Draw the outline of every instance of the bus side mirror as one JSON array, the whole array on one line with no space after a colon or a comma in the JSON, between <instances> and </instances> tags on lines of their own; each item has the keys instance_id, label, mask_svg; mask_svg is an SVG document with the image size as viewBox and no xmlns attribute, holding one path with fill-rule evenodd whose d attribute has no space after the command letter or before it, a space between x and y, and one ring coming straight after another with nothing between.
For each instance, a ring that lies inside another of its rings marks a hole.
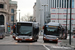
<instances>
[{"instance_id":1,"label":"bus side mirror","mask_svg":"<svg viewBox=\"0 0 75 50\"><path fill-rule=\"evenodd\" d=\"M15 29L16 26L14 24L13 28Z\"/></svg>"},{"instance_id":2,"label":"bus side mirror","mask_svg":"<svg viewBox=\"0 0 75 50\"><path fill-rule=\"evenodd\" d=\"M44 28L46 26L43 26L43 30Z\"/></svg>"}]
</instances>

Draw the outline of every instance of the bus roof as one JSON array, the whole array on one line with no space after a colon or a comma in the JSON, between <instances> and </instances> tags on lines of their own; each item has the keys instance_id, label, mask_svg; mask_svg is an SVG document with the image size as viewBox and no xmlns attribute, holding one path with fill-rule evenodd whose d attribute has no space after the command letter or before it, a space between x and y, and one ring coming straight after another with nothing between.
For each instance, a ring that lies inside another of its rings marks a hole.
<instances>
[{"instance_id":1,"label":"bus roof","mask_svg":"<svg viewBox=\"0 0 75 50\"><path fill-rule=\"evenodd\" d=\"M55 26L59 26L60 24L61 23L52 22L47 23L49 24L45 24L48 25Z\"/></svg>"},{"instance_id":2,"label":"bus roof","mask_svg":"<svg viewBox=\"0 0 75 50\"><path fill-rule=\"evenodd\" d=\"M31 23L38 27L39 27L39 23L37 22L27 22L23 21L25 22L16 22L19 23Z\"/></svg>"},{"instance_id":3,"label":"bus roof","mask_svg":"<svg viewBox=\"0 0 75 50\"><path fill-rule=\"evenodd\" d=\"M16 22L19 23L39 23L37 22L31 22L24 21L20 22Z\"/></svg>"},{"instance_id":4,"label":"bus roof","mask_svg":"<svg viewBox=\"0 0 75 50\"><path fill-rule=\"evenodd\" d=\"M29 22L24 21L20 22L16 22L19 23L32 23L34 22Z\"/></svg>"}]
</instances>

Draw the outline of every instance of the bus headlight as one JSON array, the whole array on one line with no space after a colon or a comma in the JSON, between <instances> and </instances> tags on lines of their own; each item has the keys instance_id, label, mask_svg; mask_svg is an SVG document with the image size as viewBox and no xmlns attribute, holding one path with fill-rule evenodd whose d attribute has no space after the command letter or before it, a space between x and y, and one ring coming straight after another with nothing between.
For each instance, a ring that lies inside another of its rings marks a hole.
<instances>
[{"instance_id":1,"label":"bus headlight","mask_svg":"<svg viewBox=\"0 0 75 50\"><path fill-rule=\"evenodd\" d=\"M15 38L18 39L18 37Z\"/></svg>"},{"instance_id":2,"label":"bus headlight","mask_svg":"<svg viewBox=\"0 0 75 50\"><path fill-rule=\"evenodd\" d=\"M57 40L59 39L57 38L56 38Z\"/></svg>"},{"instance_id":3,"label":"bus headlight","mask_svg":"<svg viewBox=\"0 0 75 50\"><path fill-rule=\"evenodd\" d=\"M32 39L32 37L29 38Z\"/></svg>"},{"instance_id":4,"label":"bus headlight","mask_svg":"<svg viewBox=\"0 0 75 50\"><path fill-rule=\"evenodd\" d=\"M44 38L46 38L45 36Z\"/></svg>"}]
</instances>

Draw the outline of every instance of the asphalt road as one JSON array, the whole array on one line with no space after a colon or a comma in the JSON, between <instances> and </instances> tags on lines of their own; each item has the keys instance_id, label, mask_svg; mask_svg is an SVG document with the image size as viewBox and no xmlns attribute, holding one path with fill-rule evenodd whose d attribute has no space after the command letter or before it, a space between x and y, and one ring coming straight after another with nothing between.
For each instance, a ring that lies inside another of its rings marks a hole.
<instances>
[{"instance_id":1,"label":"asphalt road","mask_svg":"<svg viewBox=\"0 0 75 50\"><path fill-rule=\"evenodd\" d=\"M62 47L57 45L57 43L50 42L44 43L42 39L44 37L40 36L39 37L39 38L37 42L23 42L19 43L12 38L11 36L8 36L3 39L0 39L0 50L75 50L73 48L69 47Z\"/></svg>"}]
</instances>

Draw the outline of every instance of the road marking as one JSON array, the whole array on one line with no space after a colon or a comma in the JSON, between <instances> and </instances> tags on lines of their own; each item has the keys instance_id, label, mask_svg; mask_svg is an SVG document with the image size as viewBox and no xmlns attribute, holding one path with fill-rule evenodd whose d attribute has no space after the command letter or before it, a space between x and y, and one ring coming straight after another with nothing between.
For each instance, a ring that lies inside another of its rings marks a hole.
<instances>
[{"instance_id":1,"label":"road marking","mask_svg":"<svg viewBox=\"0 0 75 50\"><path fill-rule=\"evenodd\" d=\"M56 48L67 49L72 49L69 47L65 47L55 46L51 46L51 48Z\"/></svg>"},{"instance_id":2,"label":"road marking","mask_svg":"<svg viewBox=\"0 0 75 50\"><path fill-rule=\"evenodd\" d=\"M49 48L44 45L43 45L47 50L51 50Z\"/></svg>"}]
</instances>

